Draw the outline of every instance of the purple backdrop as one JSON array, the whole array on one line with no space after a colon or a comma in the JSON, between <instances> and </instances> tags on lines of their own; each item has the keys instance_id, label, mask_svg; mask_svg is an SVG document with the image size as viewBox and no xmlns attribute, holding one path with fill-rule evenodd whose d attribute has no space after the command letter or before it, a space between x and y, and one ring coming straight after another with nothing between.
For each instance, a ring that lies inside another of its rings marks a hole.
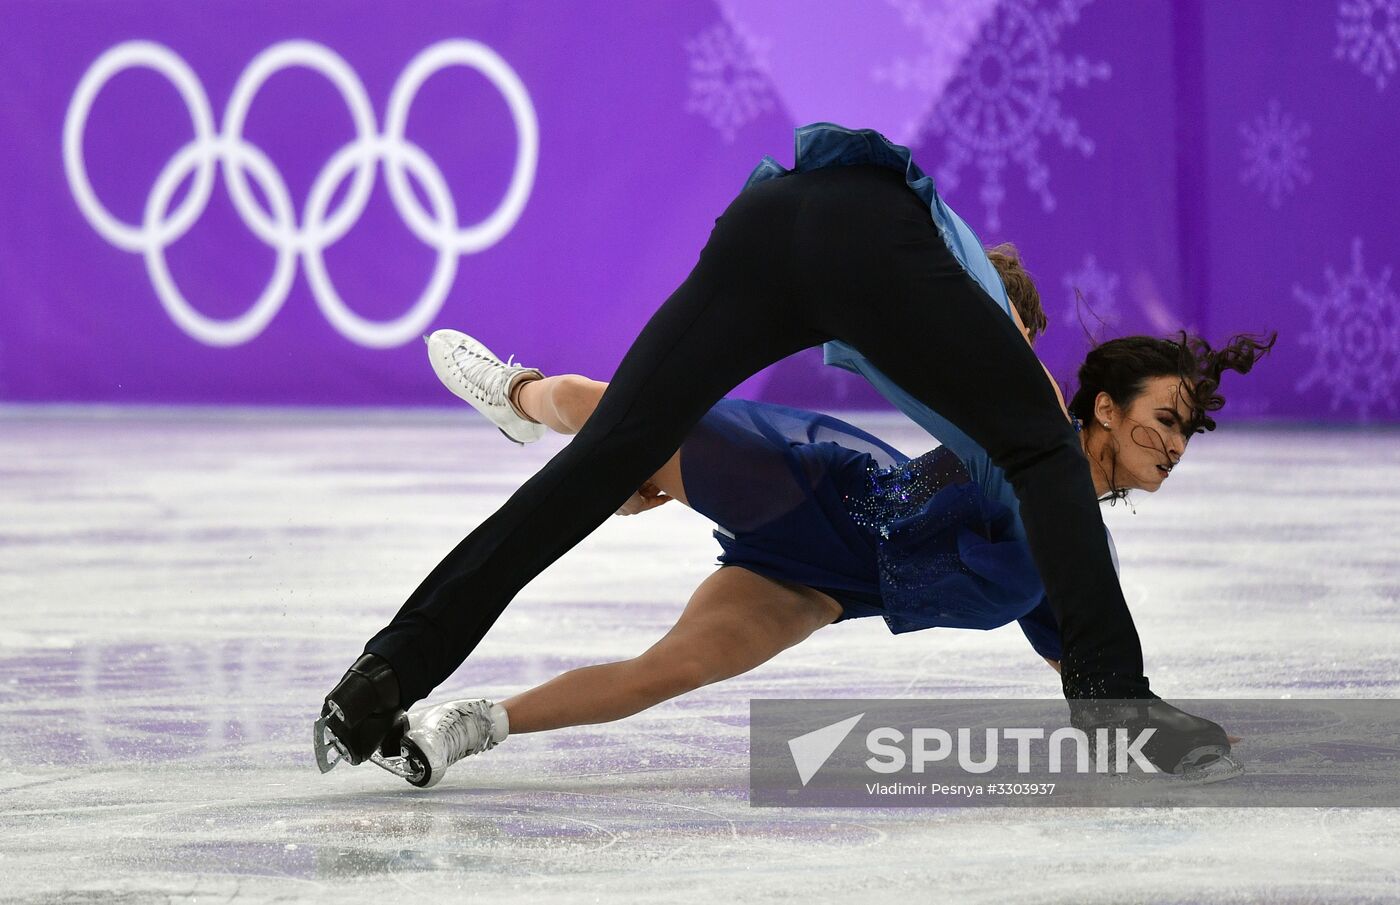
<instances>
[{"instance_id":1,"label":"purple backdrop","mask_svg":"<svg viewBox=\"0 0 1400 905\"><path fill-rule=\"evenodd\" d=\"M791 163L791 127L816 119L877 128L907 145L985 241L1015 240L1040 286L1052 324L1041 351L1062 379L1071 377L1086 336L1194 328L1217 340L1237 331L1279 329L1278 352L1248 379L1229 384L1229 414L1371 421L1399 418L1400 314L1391 268L1400 257L1396 149L1400 135L1400 0L1112 0L719 0L685 3L65 3L8 1L0 12L0 166L0 400L391 404L442 402L416 336L438 326L457 326L544 370L606 377L651 312L688 271L714 220L765 152ZM877 396L809 351L772 367L742 388L751 396L825 407L877 406ZM1076 309L1076 287L1094 311Z\"/></svg>"}]
</instances>

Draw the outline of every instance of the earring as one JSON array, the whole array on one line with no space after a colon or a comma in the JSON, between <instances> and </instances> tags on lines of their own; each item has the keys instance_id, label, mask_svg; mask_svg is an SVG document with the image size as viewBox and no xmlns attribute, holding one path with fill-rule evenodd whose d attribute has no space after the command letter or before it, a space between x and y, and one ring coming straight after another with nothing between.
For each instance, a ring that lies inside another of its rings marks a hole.
<instances>
[{"instance_id":1,"label":"earring","mask_svg":"<svg viewBox=\"0 0 1400 905\"><path fill-rule=\"evenodd\" d=\"M1109 422L1105 421L1106 422L1102 422L1104 427L1105 428L1109 428L1110 426Z\"/></svg>"}]
</instances>

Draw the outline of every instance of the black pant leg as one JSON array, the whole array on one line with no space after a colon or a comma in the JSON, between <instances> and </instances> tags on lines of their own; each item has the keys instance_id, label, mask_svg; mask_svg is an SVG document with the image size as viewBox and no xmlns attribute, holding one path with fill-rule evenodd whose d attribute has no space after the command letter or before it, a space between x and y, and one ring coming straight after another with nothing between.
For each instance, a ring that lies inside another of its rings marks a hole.
<instances>
[{"instance_id":1,"label":"black pant leg","mask_svg":"<svg viewBox=\"0 0 1400 905\"><path fill-rule=\"evenodd\" d=\"M793 184L780 181L744 192L720 218L693 272L650 320L623 359L593 415L569 444L463 541L424 580L388 626L367 643L366 651L384 656L395 669L405 707L426 695L463 662L523 585L599 526L678 449L690 429L719 398L747 377L779 359L828 339L804 323L805 308L792 296L785 237L790 237L800 201Z\"/></svg>"}]
</instances>

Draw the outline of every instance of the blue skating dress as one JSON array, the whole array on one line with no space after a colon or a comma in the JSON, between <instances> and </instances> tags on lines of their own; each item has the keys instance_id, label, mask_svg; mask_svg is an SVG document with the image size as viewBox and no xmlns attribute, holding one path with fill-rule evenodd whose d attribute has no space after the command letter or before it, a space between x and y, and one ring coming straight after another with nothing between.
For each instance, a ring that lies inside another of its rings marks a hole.
<instances>
[{"instance_id":1,"label":"blue skating dress","mask_svg":"<svg viewBox=\"0 0 1400 905\"><path fill-rule=\"evenodd\" d=\"M723 549L719 562L742 566L766 577L812 587L834 597L844 608L840 620L879 615L895 634L933 627L992 629L1017 620L1039 654L1060 659L1059 633L1017 515L972 475L999 478L999 469L974 458L972 470L946 446L912 459L869 433L831 416L767 403L724 398L704 416L681 446L682 476L691 507L716 523L715 538Z\"/></svg>"}]
</instances>

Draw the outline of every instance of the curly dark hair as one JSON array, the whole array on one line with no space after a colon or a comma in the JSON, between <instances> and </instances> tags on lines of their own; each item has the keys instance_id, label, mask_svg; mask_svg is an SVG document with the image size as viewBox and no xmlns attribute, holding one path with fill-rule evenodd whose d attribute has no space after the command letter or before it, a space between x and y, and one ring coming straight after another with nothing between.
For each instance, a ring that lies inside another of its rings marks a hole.
<instances>
[{"instance_id":1,"label":"curly dark hair","mask_svg":"<svg viewBox=\"0 0 1400 905\"><path fill-rule=\"evenodd\" d=\"M1211 414L1223 408L1225 400L1219 389L1222 374L1227 370L1246 375L1260 358L1271 350L1277 339L1277 332L1264 335L1240 334L1233 337L1221 348L1215 350L1204 338L1181 331L1175 339L1140 336L1121 337L1100 343L1090 350L1078 372L1078 387L1068 405L1069 412L1087 426L1095 425L1094 406L1099 393L1106 392L1117 407L1126 410L1144 390L1148 379L1175 376L1181 378L1191 414L1184 428L1188 435L1214 430L1217 424ZM1110 474L1111 498L1122 498L1127 490L1118 487Z\"/></svg>"}]
</instances>

